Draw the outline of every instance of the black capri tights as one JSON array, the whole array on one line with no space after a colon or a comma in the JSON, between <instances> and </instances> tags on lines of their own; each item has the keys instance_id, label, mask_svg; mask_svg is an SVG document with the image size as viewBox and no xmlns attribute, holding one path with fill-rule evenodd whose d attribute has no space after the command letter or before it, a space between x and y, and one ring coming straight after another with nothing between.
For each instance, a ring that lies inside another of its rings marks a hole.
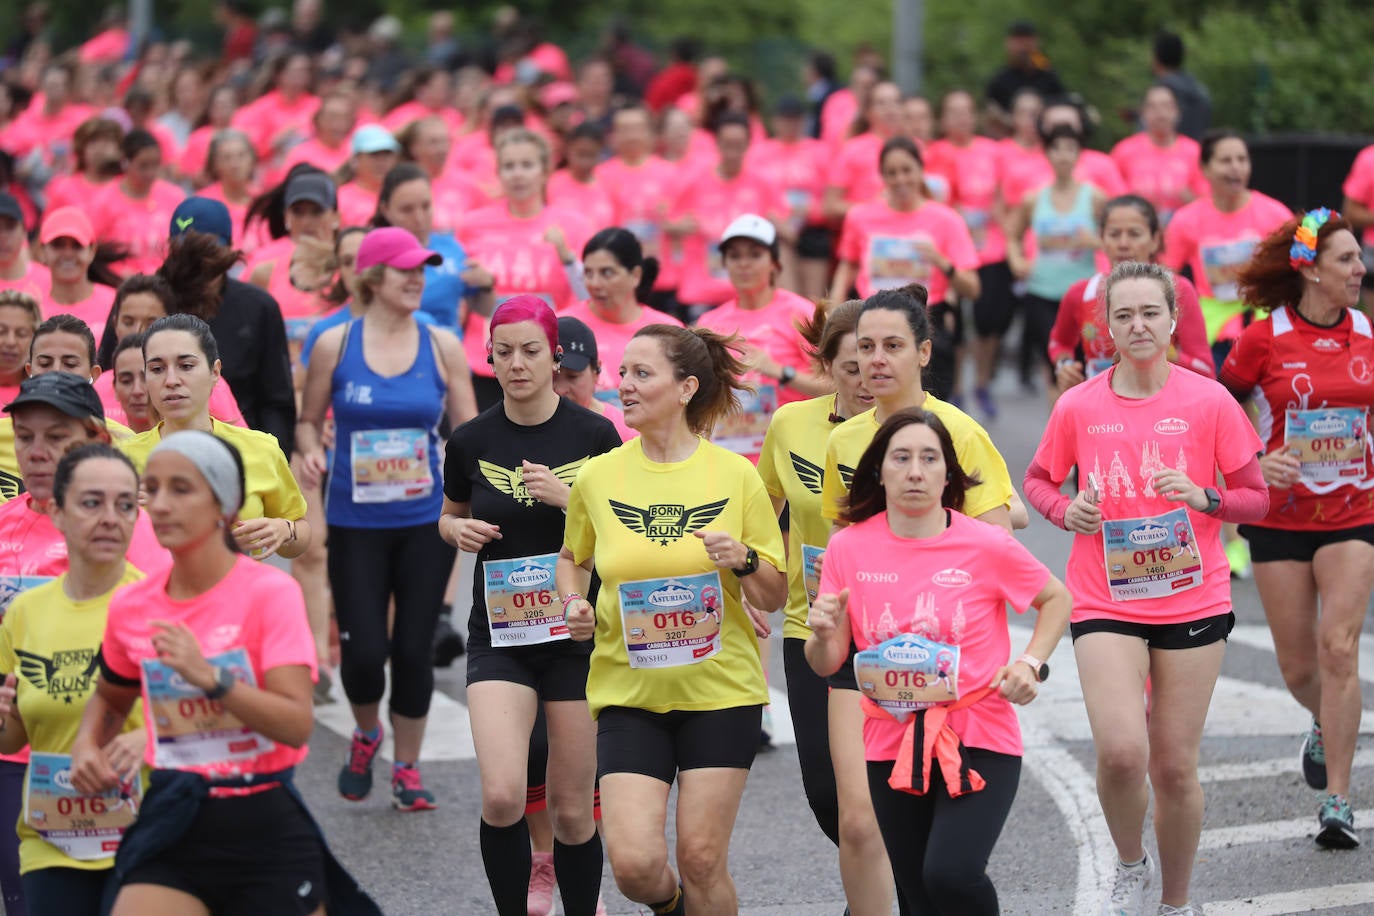
<instances>
[{"instance_id":1,"label":"black capri tights","mask_svg":"<svg viewBox=\"0 0 1374 916\"><path fill-rule=\"evenodd\" d=\"M893 790L887 783L893 767L892 761L868 762L868 776L874 810L892 866L899 894L917 913L968 916L996 916L1000 912L996 890L986 872L987 863L1015 798L1022 758L980 749L968 749L970 764L987 781L983 790L951 799L937 765L933 769L928 792L919 796Z\"/></svg>"},{"instance_id":2,"label":"black capri tights","mask_svg":"<svg viewBox=\"0 0 1374 916\"><path fill-rule=\"evenodd\" d=\"M433 523L400 528L368 529L329 525L328 532L328 574L335 604L341 647L341 679L349 702L357 706L379 703L385 690L387 661L391 661L391 712L405 717L420 718L427 714L433 690L433 647L435 626L457 551L442 541ZM394 596L394 621L388 638L388 607Z\"/></svg>"}]
</instances>

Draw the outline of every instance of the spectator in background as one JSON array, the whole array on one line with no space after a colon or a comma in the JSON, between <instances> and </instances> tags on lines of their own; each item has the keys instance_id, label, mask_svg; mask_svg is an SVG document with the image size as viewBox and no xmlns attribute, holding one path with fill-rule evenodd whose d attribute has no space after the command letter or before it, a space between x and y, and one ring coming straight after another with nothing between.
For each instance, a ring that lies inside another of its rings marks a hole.
<instances>
[{"instance_id":1,"label":"spectator in background","mask_svg":"<svg viewBox=\"0 0 1374 916\"><path fill-rule=\"evenodd\" d=\"M670 46L671 62L650 80L644 92L644 102L654 114L660 113L678 99L695 91L697 87L697 61L701 52L701 45L696 39L683 36L673 40Z\"/></svg>"},{"instance_id":2,"label":"spectator in background","mask_svg":"<svg viewBox=\"0 0 1374 916\"><path fill-rule=\"evenodd\" d=\"M1066 91L1063 83L1040 48L1038 30L1034 24L1026 20L1018 20L1009 27L1005 41L1007 62L991 79L986 88L989 127L998 136L1004 136L1010 131L1010 113L1013 99L1021 89L1032 88L1045 98L1061 95Z\"/></svg>"},{"instance_id":3,"label":"spectator in background","mask_svg":"<svg viewBox=\"0 0 1374 916\"><path fill-rule=\"evenodd\" d=\"M461 46L455 35L455 19L452 11L442 10L431 14L428 24L426 48L424 55L425 62L434 67L450 71L457 68L461 61Z\"/></svg>"},{"instance_id":4,"label":"spectator in background","mask_svg":"<svg viewBox=\"0 0 1374 916\"><path fill-rule=\"evenodd\" d=\"M293 45L314 55L319 55L330 49L335 43L335 33L325 22L323 0L297 0L293 3L290 26Z\"/></svg>"},{"instance_id":5,"label":"spectator in background","mask_svg":"<svg viewBox=\"0 0 1374 916\"><path fill-rule=\"evenodd\" d=\"M25 8L18 27L6 47L5 60L10 65L17 64L24 56L34 42L44 40L49 10L46 4L41 2L33 2Z\"/></svg>"},{"instance_id":6,"label":"spectator in background","mask_svg":"<svg viewBox=\"0 0 1374 916\"><path fill-rule=\"evenodd\" d=\"M600 55L610 62L615 74L615 90L617 94L634 97L640 97L658 68L653 54L633 41L627 23L614 19L606 30Z\"/></svg>"},{"instance_id":7,"label":"spectator in background","mask_svg":"<svg viewBox=\"0 0 1374 916\"><path fill-rule=\"evenodd\" d=\"M400 78L410 66L410 61L399 46L403 33L402 23L395 16L387 14L380 17L374 21L367 31L371 64L367 74L369 81L376 83L385 93L394 91Z\"/></svg>"},{"instance_id":8,"label":"spectator in background","mask_svg":"<svg viewBox=\"0 0 1374 916\"><path fill-rule=\"evenodd\" d=\"M1200 141L1210 124L1212 102L1210 94L1206 87L1190 74L1182 69L1184 58L1184 44L1179 35L1162 29L1156 35L1153 47L1152 69L1156 82L1166 86L1173 91L1180 110L1178 132L1196 141Z\"/></svg>"}]
</instances>

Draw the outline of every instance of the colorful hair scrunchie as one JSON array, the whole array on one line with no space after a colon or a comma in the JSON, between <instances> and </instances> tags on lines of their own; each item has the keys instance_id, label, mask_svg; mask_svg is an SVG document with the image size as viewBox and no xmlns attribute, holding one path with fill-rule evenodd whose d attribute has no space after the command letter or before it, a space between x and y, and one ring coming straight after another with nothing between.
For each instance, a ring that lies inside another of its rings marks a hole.
<instances>
[{"instance_id":1,"label":"colorful hair scrunchie","mask_svg":"<svg viewBox=\"0 0 1374 916\"><path fill-rule=\"evenodd\" d=\"M1317 255L1318 234L1322 226L1330 220L1342 218L1339 212L1324 207L1308 211L1304 214L1298 227L1294 234L1294 239L1290 248L1290 266L1296 271L1315 263Z\"/></svg>"}]
</instances>

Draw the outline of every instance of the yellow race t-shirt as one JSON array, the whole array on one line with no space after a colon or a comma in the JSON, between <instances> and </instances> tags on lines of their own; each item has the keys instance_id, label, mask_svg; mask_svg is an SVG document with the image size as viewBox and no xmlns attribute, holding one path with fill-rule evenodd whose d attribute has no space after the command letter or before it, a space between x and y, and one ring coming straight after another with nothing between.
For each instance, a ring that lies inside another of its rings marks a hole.
<instances>
[{"instance_id":1,"label":"yellow race t-shirt","mask_svg":"<svg viewBox=\"0 0 1374 916\"><path fill-rule=\"evenodd\" d=\"M928 394L920 408L939 417L950 433L959 462L965 472L978 478L982 482L967 492L962 513L973 518L1010 504L1014 492L1005 462L986 432L979 424L959 409ZM850 419L832 431L827 445L822 497L822 513L826 519L839 520L842 509L841 499L848 496L855 467L880 427L875 408Z\"/></svg>"},{"instance_id":2,"label":"yellow race t-shirt","mask_svg":"<svg viewBox=\"0 0 1374 916\"><path fill-rule=\"evenodd\" d=\"M244 464L246 483L244 503L239 515L240 520L263 518L281 518L295 521L303 517L306 510L304 498L275 437L267 433L223 423L212 418L212 431L214 435L232 444L239 450ZM150 453L162 438L163 423L155 427L116 444L134 463L141 475L144 471Z\"/></svg>"},{"instance_id":3,"label":"yellow race t-shirt","mask_svg":"<svg viewBox=\"0 0 1374 916\"><path fill-rule=\"evenodd\" d=\"M649 589L671 591L717 572L696 531L723 531L757 551L760 563L783 569L783 542L768 494L750 460L702 439L689 459L663 464L647 459L638 438L610 452L590 458L580 472L568 506L564 543L579 564L592 557L602 582L596 606L595 642L587 684L587 698L593 718L606 706L620 706L658 712L715 710L770 702L761 666L759 642L740 600L740 581L730 570L719 570L719 589L724 595L712 616L719 625L719 651L692 663L661 667L632 667L621 607L622 585L629 596ZM664 604L665 613L671 613L674 605Z\"/></svg>"},{"instance_id":4,"label":"yellow race t-shirt","mask_svg":"<svg viewBox=\"0 0 1374 916\"><path fill-rule=\"evenodd\" d=\"M69 754L78 732L85 705L95 690L98 671L97 654L104 634L109 603L115 589L96 598L76 602L65 594L66 573L13 599L0 625L0 672L17 676L17 707L34 753ZM94 870L112 867L115 858L77 860L42 839L25 818L23 805L18 824L21 874L50 866ZM142 731L141 702L134 705L122 731ZM128 562L116 589L145 577ZM29 783L26 776L25 800Z\"/></svg>"},{"instance_id":5,"label":"yellow race t-shirt","mask_svg":"<svg viewBox=\"0 0 1374 916\"><path fill-rule=\"evenodd\" d=\"M10 415L0 416L0 506L26 491L20 472L15 452L13 420ZM120 423L107 419L105 423L116 445L135 435L133 431Z\"/></svg>"},{"instance_id":6,"label":"yellow race t-shirt","mask_svg":"<svg viewBox=\"0 0 1374 916\"><path fill-rule=\"evenodd\" d=\"M807 624L809 604L805 581L805 556L809 548L824 549L828 541L832 523L821 514L822 483L827 439L834 426L829 419L835 409L835 394L787 404L776 410L766 434L758 465L758 471L771 497L785 499L789 507L788 566L789 595L783 632L785 638L807 639L812 633Z\"/></svg>"}]
</instances>

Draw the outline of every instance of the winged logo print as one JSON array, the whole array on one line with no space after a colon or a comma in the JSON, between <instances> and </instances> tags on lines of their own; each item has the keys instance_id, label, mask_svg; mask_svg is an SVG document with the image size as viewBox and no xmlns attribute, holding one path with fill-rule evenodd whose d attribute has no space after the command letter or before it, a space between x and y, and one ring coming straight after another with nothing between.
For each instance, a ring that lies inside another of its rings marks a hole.
<instances>
[{"instance_id":1,"label":"winged logo print","mask_svg":"<svg viewBox=\"0 0 1374 916\"><path fill-rule=\"evenodd\" d=\"M823 468L798 455L794 452L789 452L793 468L799 480L811 493L819 495L822 491Z\"/></svg>"},{"instance_id":2,"label":"winged logo print","mask_svg":"<svg viewBox=\"0 0 1374 916\"><path fill-rule=\"evenodd\" d=\"M729 502L728 498L691 508L676 505L654 504L644 509L613 500L607 500L616 516L629 530L643 534L651 540L656 540L662 546L702 529L716 518Z\"/></svg>"},{"instance_id":3,"label":"winged logo print","mask_svg":"<svg viewBox=\"0 0 1374 916\"><path fill-rule=\"evenodd\" d=\"M838 464L838 469L840 474L840 478L843 486L846 491L852 489L853 481L855 470L854 468L842 464Z\"/></svg>"}]
</instances>

